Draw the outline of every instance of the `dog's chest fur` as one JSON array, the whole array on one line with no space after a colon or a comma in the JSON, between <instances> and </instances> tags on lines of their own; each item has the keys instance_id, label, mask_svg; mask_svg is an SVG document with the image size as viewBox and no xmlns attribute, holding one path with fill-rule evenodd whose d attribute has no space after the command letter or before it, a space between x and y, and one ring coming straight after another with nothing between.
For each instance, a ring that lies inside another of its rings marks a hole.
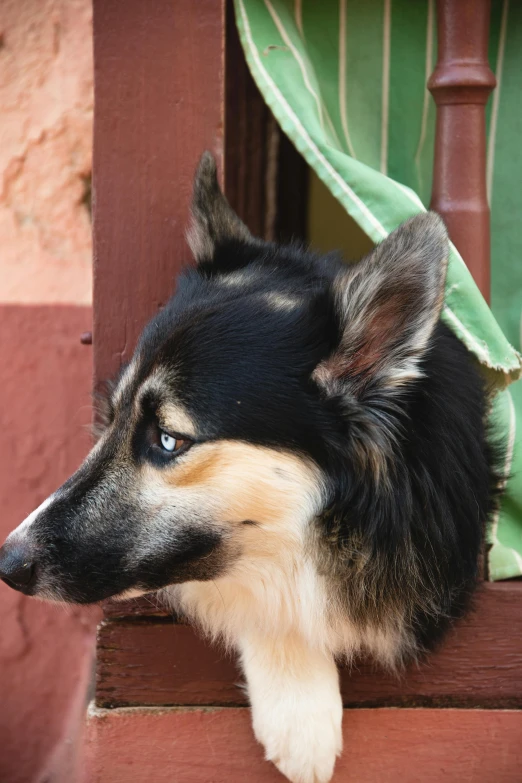
<instances>
[{"instance_id":1,"label":"dog's chest fur","mask_svg":"<svg viewBox=\"0 0 522 783\"><path fill-rule=\"evenodd\" d=\"M387 668L395 669L406 658L414 657L417 651L413 635L409 631L405 619L406 611L391 611L386 621L373 622L370 616L363 623L351 618L341 597L335 600L339 589L328 575L319 572L313 519L306 524L294 524L292 535L280 540L277 549L241 559L232 574L206 582L191 582L169 587L162 594L162 598L170 607L196 624L212 639L224 642L226 646L236 649L242 640L255 633L282 643L295 634L309 647L350 663L358 653L367 653Z\"/></svg>"}]
</instances>

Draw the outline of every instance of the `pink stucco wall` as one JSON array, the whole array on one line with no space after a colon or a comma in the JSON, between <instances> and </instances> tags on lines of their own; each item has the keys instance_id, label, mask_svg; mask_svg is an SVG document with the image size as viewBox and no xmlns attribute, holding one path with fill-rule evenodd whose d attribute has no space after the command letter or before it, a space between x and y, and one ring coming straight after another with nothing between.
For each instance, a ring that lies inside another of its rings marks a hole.
<instances>
[{"instance_id":1,"label":"pink stucco wall","mask_svg":"<svg viewBox=\"0 0 522 783\"><path fill-rule=\"evenodd\" d=\"M89 206L92 130L91 0L3 0L0 17L0 351L3 378L0 384L0 540L75 469L89 447L91 348L79 344L79 335L91 325L91 236ZM72 783L74 754L92 668L95 611L68 609L25 598L0 583L0 783Z\"/></svg>"},{"instance_id":2,"label":"pink stucco wall","mask_svg":"<svg viewBox=\"0 0 522 783\"><path fill-rule=\"evenodd\" d=\"M2 241L0 301L90 304L91 299L91 235L87 204L91 167L93 92L91 0L4 0L0 9L0 171L2 182L0 189L0 236Z\"/></svg>"}]
</instances>

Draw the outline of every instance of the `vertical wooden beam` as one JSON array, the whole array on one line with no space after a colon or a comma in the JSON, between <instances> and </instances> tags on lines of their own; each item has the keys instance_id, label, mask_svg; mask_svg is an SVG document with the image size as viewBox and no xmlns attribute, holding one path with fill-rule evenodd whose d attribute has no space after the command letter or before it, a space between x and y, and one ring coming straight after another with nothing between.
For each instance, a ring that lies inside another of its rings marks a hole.
<instances>
[{"instance_id":1,"label":"vertical wooden beam","mask_svg":"<svg viewBox=\"0 0 522 783\"><path fill-rule=\"evenodd\" d=\"M438 62L428 84L437 105L437 118L433 186L431 207L442 215L448 227L451 238L464 259L484 297L488 300L490 289L490 225L486 186L486 145L485 106L496 81L488 63L488 45L490 10L490 0L437 0L438 30Z\"/></svg>"},{"instance_id":2,"label":"vertical wooden beam","mask_svg":"<svg viewBox=\"0 0 522 783\"><path fill-rule=\"evenodd\" d=\"M184 239L194 168L203 149L212 149L222 167L224 123L224 0L94 0L95 102L93 208L94 234L94 369L96 385L113 375L124 361L130 358L138 335L145 322L168 300L181 266L191 260Z\"/></svg>"}]
</instances>

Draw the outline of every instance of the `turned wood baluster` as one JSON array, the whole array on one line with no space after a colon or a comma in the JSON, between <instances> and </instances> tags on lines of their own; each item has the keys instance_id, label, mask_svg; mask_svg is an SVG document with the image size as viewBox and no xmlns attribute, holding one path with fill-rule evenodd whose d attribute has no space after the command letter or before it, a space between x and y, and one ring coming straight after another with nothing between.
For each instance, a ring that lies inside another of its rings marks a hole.
<instances>
[{"instance_id":1,"label":"turned wood baluster","mask_svg":"<svg viewBox=\"0 0 522 783\"><path fill-rule=\"evenodd\" d=\"M437 114L434 171L431 208L441 214L445 221L452 240L463 257L484 297L489 301L490 283L490 218L486 186L486 146L485 105L497 82L488 64L488 45L490 10L490 0L437 0L438 62L427 85L437 104Z\"/></svg>"}]
</instances>

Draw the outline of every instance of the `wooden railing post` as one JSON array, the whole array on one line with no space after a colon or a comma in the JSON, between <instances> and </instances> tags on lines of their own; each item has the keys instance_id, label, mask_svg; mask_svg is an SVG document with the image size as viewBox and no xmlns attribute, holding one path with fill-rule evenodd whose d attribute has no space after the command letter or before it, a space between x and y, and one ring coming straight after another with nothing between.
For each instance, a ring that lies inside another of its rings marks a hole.
<instances>
[{"instance_id":1,"label":"wooden railing post","mask_svg":"<svg viewBox=\"0 0 522 783\"><path fill-rule=\"evenodd\" d=\"M489 301L490 283L490 224L486 185L486 145L485 106L496 81L488 63L488 44L490 9L490 0L437 0L438 50L438 61L428 85L437 105L437 117L433 184L431 208L439 212L446 222L452 240L463 257L484 297Z\"/></svg>"}]
</instances>

